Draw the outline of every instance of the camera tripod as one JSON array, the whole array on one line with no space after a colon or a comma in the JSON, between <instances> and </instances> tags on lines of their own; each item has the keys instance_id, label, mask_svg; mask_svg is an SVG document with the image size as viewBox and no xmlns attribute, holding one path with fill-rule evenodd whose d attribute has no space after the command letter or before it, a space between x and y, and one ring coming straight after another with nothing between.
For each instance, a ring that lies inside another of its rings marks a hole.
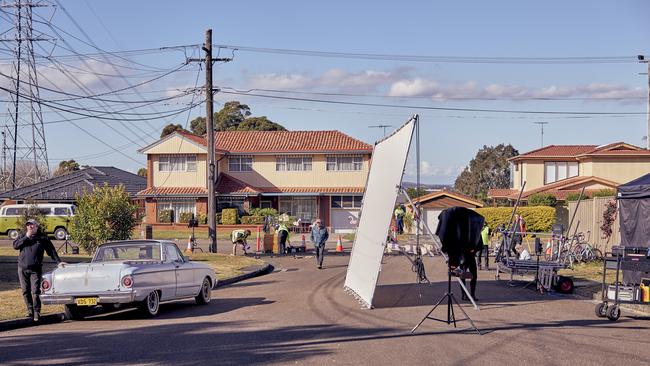
<instances>
[{"instance_id":1,"label":"camera tripod","mask_svg":"<svg viewBox=\"0 0 650 366\"><path fill-rule=\"evenodd\" d=\"M190 237L190 241L192 248L192 252L196 251L200 251L204 254L204 250L198 246L196 241L195 234L195 226L192 226L192 232Z\"/></svg>"},{"instance_id":2,"label":"camera tripod","mask_svg":"<svg viewBox=\"0 0 650 366\"><path fill-rule=\"evenodd\" d=\"M464 310L454 295L451 286L452 270L450 266L448 269L448 276L447 291L438 301L433 307L411 331L412 334L426 319L428 319L448 324L453 324L455 329L457 321L461 321L468 320L473 328L479 335L483 335L469 316ZM431 313L446 300L447 304L447 319L442 319L431 317ZM454 303L458 307L465 317L462 319L456 319L453 307ZM469 298L474 302L466 287L465 287L459 279L459 282Z\"/></svg>"},{"instance_id":3,"label":"camera tripod","mask_svg":"<svg viewBox=\"0 0 650 366\"><path fill-rule=\"evenodd\" d=\"M74 253L76 246L69 242L69 235L66 235L65 240L65 242L58 247L57 252L60 252L63 247L64 249L64 254L68 254L68 247L70 247L72 252Z\"/></svg>"}]
</instances>

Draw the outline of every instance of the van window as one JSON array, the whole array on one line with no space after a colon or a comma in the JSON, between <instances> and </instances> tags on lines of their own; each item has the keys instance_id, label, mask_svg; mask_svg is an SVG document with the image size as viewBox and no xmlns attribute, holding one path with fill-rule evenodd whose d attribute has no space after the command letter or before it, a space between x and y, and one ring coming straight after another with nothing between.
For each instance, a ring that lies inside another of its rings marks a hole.
<instances>
[{"instance_id":1,"label":"van window","mask_svg":"<svg viewBox=\"0 0 650 366\"><path fill-rule=\"evenodd\" d=\"M5 215L10 216L17 216L22 214L23 211L24 213L24 209L22 209L14 207L9 207L11 208L7 208L5 212Z\"/></svg>"},{"instance_id":2,"label":"van window","mask_svg":"<svg viewBox=\"0 0 650 366\"><path fill-rule=\"evenodd\" d=\"M49 208L38 208L39 213L44 216L50 215L51 213L51 209Z\"/></svg>"},{"instance_id":3,"label":"van window","mask_svg":"<svg viewBox=\"0 0 650 366\"><path fill-rule=\"evenodd\" d=\"M70 215L70 212L68 208L66 207L55 207L54 210L54 215L61 216L66 216Z\"/></svg>"}]
</instances>

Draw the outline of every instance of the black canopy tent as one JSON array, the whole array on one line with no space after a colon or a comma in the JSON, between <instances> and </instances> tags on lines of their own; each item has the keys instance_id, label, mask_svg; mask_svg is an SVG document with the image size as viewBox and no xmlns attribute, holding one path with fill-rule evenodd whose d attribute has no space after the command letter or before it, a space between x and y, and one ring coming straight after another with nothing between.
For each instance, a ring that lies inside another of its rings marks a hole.
<instances>
[{"instance_id":1,"label":"black canopy tent","mask_svg":"<svg viewBox=\"0 0 650 366\"><path fill-rule=\"evenodd\" d=\"M647 174L634 180L619 186L617 196L619 203L619 211L621 242L621 246L630 247L650 247L650 174Z\"/></svg>"}]
</instances>

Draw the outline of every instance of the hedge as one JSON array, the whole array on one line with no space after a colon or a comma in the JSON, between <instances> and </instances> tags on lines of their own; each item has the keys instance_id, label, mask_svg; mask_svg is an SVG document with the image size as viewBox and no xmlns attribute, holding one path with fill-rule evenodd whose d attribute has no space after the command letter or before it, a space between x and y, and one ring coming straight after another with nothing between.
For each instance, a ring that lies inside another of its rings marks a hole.
<instances>
[{"instance_id":1,"label":"hedge","mask_svg":"<svg viewBox=\"0 0 650 366\"><path fill-rule=\"evenodd\" d=\"M239 219L241 224L252 225L263 225L264 223L265 217L263 216L252 215L248 216L243 216Z\"/></svg>"},{"instance_id":2,"label":"hedge","mask_svg":"<svg viewBox=\"0 0 650 366\"><path fill-rule=\"evenodd\" d=\"M526 222L527 230L533 232L550 232L555 221L556 217L556 211L554 207L540 206L536 206L532 207L519 207L517 210L517 214L521 214ZM512 207L488 207L486 208L477 208L476 211L477 212L484 216L490 228L494 229L501 224L507 225L512 214Z\"/></svg>"},{"instance_id":3,"label":"hedge","mask_svg":"<svg viewBox=\"0 0 650 366\"><path fill-rule=\"evenodd\" d=\"M179 216L179 222L182 223L189 223L190 219L192 219L193 215L193 213L189 212L181 212Z\"/></svg>"},{"instance_id":4,"label":"hedge","mask_svg":"<svg viewBox=\"0 0 650 366\"><path fill-rule=\"evenodd\" d=\"M224 225L234 225L238 223L238 209L236 208L228 208L222 210L221 215L222 215L221 220Z\"/></svg>"},{"instance_id":5,"label":"hedge","mask_svg":"<svg viewBox=\"0 0 650 366\"><path fill-rule=\"evenodd\" d=\"M174 220L173 214L173 210L161 210L159 213L158 222L163 223L172 223Z\"/></svg>"},{"instance_id":6,"label":"hedge","mask_svg":"<svg viewBox=\"0 0 650 366\"><path fill-rule=\"evenodd\" d=\"M554 206L557 202L557 200L555 196L551 194L540 193L536 193L528 197L528 206Z\"/></svg>"}]
</instances>

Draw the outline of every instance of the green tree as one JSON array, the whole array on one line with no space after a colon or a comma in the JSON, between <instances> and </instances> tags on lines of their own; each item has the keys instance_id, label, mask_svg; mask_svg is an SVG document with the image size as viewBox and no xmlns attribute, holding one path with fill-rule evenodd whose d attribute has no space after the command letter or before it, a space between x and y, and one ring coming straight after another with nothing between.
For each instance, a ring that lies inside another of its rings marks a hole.
<instances>
[{"instance_id":1,"label":"green tree","mask_svg":"<svg viewBox=\"0 0 650 366\"><path fill-rule=\"evenodd\" d=\"M426 189L422 188L419 188L419 191L417 188L413 187L411 188L407 188L406 191L408 195L411 199L414 199L418 197L423 196L429 193Z\"/></svg>"},{"instance_id":2,"label":"green tree","mask_svg":"<svg viewBox=\"0 0 650 366\"><path fill-rule=\"evenodd\" d=\"M477 198L486 198L488 189L501 188L509 188L510 184L510 165L507 159L519 155L518 151L511 145L500 144L495 147L491 146L483 146L456 179L454 185L455 190L470 196Z\"/></svg>"},{"instance_id":3,"label":"green tree","mask_svg":"<svg viewBox=\"0 0 650 366\"><path fill-rule=\"evenodd\" d=\"M35 203L30 203L26 210L22 210L21 214L18 219L17 225L21 232L25 233L26 222L31 219L33 219L37 221L39 225L39 231L44 232L45 228L47 225L47 217L42 210L41 211Z\"/></svg>"},{"instance_id":4,"label":"green tree","mask_svg":"<svg viewBox=\"0 0 650 366\"><path fill-rule=\"evenodd\" d=\"M54 177L60 176L67 173L80 170L80 167L78 163L73 159L69 160L65 160L60 162L57 168L53 174Z\"/></svg>"},{"instance_id":5,"label":"green tree","mask_svg":"<svg viewBox=\"0 0 650 366\"><path fill-rule=\"evenodd\" d=\"M71 239L82 247L87 253L92 253L100 243L112 240L122 240L129 239L136 224L135 214L137 209L136 205L132 204L128 195L122 185L111 187L106 184L101 187L97 187L90 193L85 192L81 195L76 195L77 207L70 232Z\"/></svg>"},{"instance_id":6,"label":"green tree","mask_svg":"<svg viewBox=\"0 0 650 366\"><path fill-rule=\"evenodd\" d=\"M242 104L238 101L230 101L225 103L222 109L214 113L215 131L248 131L252 130L259 131L285 131L286 129L281 125L270 120L265 116L255 117L251 117L250 107L246 104ZM204 135L206 132L206 121L205 117L196 117L190 123L191 132L197 135Z\"/></svg>"},{"instance_id":7,"label":"green tree","mask_svg":"<svg viewBox=\"0 0 650 366\"><path fill-rule=\"evenodd\" d=\"M190 129L193 134L200 136L202 136L206 134L206 118L204 117L197 117L190 121Z\"/></svg>"},{"instance_id":8,"label":"green tree","mask_svg":"<svg viewBox=\"0 0 650 366\"><path fill-rule=\"evenodd\" d=\"M186 130L181 126L183 125L170 123L164 127L161 133L160 138L162 138L176 131L186 132L190 132Z\"/></svg>"},{"instance_id":9,"label":"green tree","mask_svg":"<svg viewBox=\"0 0 650 366\"><path fill-rule=\"evenodd\" d=\"M529 196L527 201L529 206L550 206L552 207L556 205L557 201L556 197L554 195L545 193L537 193Z\"/></svg>"},{"instance_id":10,"label":"green tree","mask_svg":"<svg viewBox=\"0 0 650 366\"><path fill-rule=\"evenodd\" d=\"M138 168L137 175L143 177L145 177L146 179L147 175L147 168L140 168L139 170Z\"/></svg>"}]
</instances>

